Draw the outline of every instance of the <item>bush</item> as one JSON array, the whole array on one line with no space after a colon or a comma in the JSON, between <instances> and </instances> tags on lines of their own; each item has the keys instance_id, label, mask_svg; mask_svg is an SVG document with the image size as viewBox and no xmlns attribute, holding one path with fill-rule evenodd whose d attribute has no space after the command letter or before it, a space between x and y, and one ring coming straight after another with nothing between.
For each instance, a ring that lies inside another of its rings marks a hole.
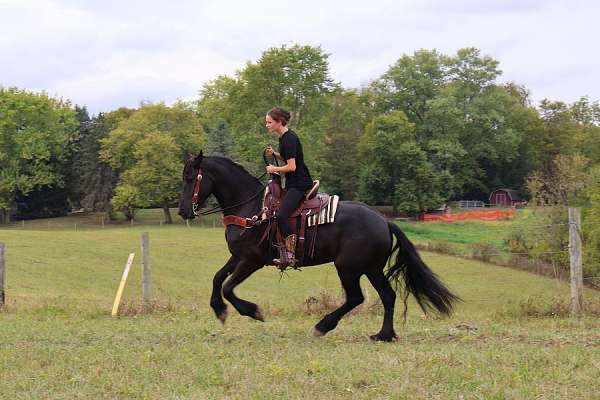
<instances>
[{"instance_id":1,"label":"bush","mask_svg":"<svg viewBox=\"0 0 600 400\"><path fill-rule=\"evenodd\" d=\"M499 250L494 246L490 244L484 243L473 243L468 245L471 252L471 258L479 260L488 263L492 261L492 257L499 255Z\"/></svg>"},{"instance_id":2,"label":"bush","mask_svg":"<svg viewBox=\"0 0 600 400\"><path fill-rule=\"evenodd\" d=\"M111 203L114 209L123 213L128 221L132 221L140 204L140 198L139 193L135 187L128 185L121 185L116 188L116 192L114 197L112 198Z\"/></svg>"}]
</instances>

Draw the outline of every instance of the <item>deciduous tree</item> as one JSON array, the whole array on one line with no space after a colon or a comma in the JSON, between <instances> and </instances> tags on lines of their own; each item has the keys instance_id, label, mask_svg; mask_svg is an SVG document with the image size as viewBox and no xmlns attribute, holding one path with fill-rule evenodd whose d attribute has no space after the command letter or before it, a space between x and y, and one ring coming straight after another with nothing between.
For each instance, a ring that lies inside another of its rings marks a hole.
<instances>
[{"instance_id":1,"label":"deciduous tree","mask_svg":"<svg viewBox=\"0 0 600 400\"><path fill-rule=\"evenodd\" d=\"M49 97L46 93L34 93L14 88L0 88L0 222L7 222L9 218L9 210L15 206L14 202L17 195L25 196L35 190L46 187L62 188L65 182L64 171L60 168L69 155L70 147L77 133L77 123L74 112L69 103Z\"/></svg>"},{"instance_id":2,"label":"deciduous tree","mask_svg":"<svg viewBox=\"0 0 600 400\"><path fill-rule=\"evenodd\" d=\"M165 216L165 222L170 223L172 219L168 209L179 196L181 180L181 163L188 152L198 152L205 143L205 135L201 125L194 112L183 104L177 104L170 108L163 104L147 104L119 123L116 129L110 132L107 138L101 140L101 159L109 163L121 175L117 188L126 186L137 190L135 198L138 207L157 205L163 208Z\"/></svg>"}]
</instances>

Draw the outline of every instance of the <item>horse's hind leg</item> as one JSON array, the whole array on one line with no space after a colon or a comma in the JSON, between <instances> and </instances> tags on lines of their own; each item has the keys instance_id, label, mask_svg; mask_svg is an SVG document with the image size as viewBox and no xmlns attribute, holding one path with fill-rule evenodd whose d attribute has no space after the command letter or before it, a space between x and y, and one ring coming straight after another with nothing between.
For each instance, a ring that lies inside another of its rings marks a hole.
<instances>
[{"instance_id":1,"label":"horse's hind leg","mask_svg":"<svg viewBox=\"0 0 600 400\"><path fill-rule=\"evenodd\" d=\"M234 292L234 288L241 283L253 273L262 267L262 265L257 265L249 264L243 261L241 261L235 269L233 273L225 283L223 290L223 295L234 307L241 315L250 317L264 322L263 316L258 306L251 302L238 298Z\"/></svg>"},{"instance_id":2,"label":"horse's hind leg","mask_svg":"<svg viewBox=\"0 0 600 400\"><path fill-rule=\"evenodd\" d=\"M360 286L360 278L361 274L353 272L341 272L339 267L338 270L338 274L346 294L346 302L340 307L324 317L315 327L314 336L322 336L336 327L339 321L344 315L363 302L364 298Z\"/></svg>"},{"instance_id":3,"label":"horse's hind leg","mask_svg":"<svg viewBox=\"0 0 600 400\"><path fill-rule=\"evenodd\" d=\"M221 322L224 323L227 317L227 306L222 297L222 285L226 278L233 272L240 260L236 257L232 256L228 261L215 275L213 279L213 287L211 296L210 305Z\"/></svg>"},{"instance_id":4,"label":"horse's hind leg","mask_svg":"<svg viewBox=\"0 0 600 400\"><path fill-rule=\"evenodd\" d=\"M396 295L388 280L381 269L376 269L378 270L370 271L366 274L369 280L378 293L382 301L384 308L384 314L383 325L379 333L370 336L371 340L382 341L394 341L397 337L393 327L394 304L395 306Z\"/></svg>"}]
</instances>

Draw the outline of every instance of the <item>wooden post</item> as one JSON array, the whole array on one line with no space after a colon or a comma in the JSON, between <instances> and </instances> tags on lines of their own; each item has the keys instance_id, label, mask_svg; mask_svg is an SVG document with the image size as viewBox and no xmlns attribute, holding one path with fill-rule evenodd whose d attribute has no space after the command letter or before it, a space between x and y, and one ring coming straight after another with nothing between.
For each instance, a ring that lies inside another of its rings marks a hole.
<instances>
[{"instance_id":1,"label":"wooden post","mask_svg":"<svg viewBox=\"0 0 600 400\"><path fill-rule=\"evenodd\" d=\"M571 292L571 311L572 315L577 315L581 313L582 309L583 282L582 261L581 232L581 218L580 209L578 208L569 207L568 211L569 221L569 244L570 266Z\"/></svg>"},{"instance_id":2,"label":"wooden post","mask_svg":"<svg viewBox=\"0 0 600 400\"><path fill-rule=\"evenodd\" d=\"M120 302L124 289L129 272L131 266L135 255L134 253L130 253L129 257L126 264L119 286L114 302L111 314L112 318L118 315L118 309Z\"/></svg>"},{"instance_id":3,"label":"wooden post","mask_svg":"<svg viewBox=\"0 0 600 400\"><path fill-rule=\"evenodd\" d=\"M145 231L142 235L142 242L141 246L142 256L142 274L143 296L143 301L145 305L148 305L150 301L150 291L151 287L150 282L150 267L149 244L149 233Z\"/></svg>"},{"instance_id":4,"label":"wooden post","mask_svg":"<svg viewBox=\"0 0 600 400\"><path fill-rule=\"evenodd\" d=\"M0 242L0 307L2 307L5 303L5 259L4 255L5 247L4 243Z\"/></svg>"}]
</instances>

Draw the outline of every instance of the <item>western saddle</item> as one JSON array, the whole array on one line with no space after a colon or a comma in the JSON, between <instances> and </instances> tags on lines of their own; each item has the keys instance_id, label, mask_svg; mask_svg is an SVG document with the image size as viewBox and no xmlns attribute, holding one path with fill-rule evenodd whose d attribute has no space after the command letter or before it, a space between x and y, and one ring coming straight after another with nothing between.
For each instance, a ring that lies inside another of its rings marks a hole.
<instances>
[{"instance_id":1,"label":"western saddle","mask_svg":"<svg viewBox=\"0 0 600 400\"><path fill-rule=\"evenodd\" d=\"M292 212L289 219L292 229L297 235L296 255L297 263L295 267L301 266L305 255L305 245L307 222L309 216L318 215L329 204L330 195L326 193L318 193L319 181L315 180L311 189L306 194L303 201L297 209ZM282 200L286 193L286 189L282 189L279 178L275 177L274 179L270 180L265 191L263 211L263 219L270 219L275 216L281 205ZM277 224L272 224L268 231L275 236L280 246L283 242L282 235L277 228ZM311 258L314 253L314 247L316 239L316 228L312 243Z\"/></svg>"}]
</instances>

